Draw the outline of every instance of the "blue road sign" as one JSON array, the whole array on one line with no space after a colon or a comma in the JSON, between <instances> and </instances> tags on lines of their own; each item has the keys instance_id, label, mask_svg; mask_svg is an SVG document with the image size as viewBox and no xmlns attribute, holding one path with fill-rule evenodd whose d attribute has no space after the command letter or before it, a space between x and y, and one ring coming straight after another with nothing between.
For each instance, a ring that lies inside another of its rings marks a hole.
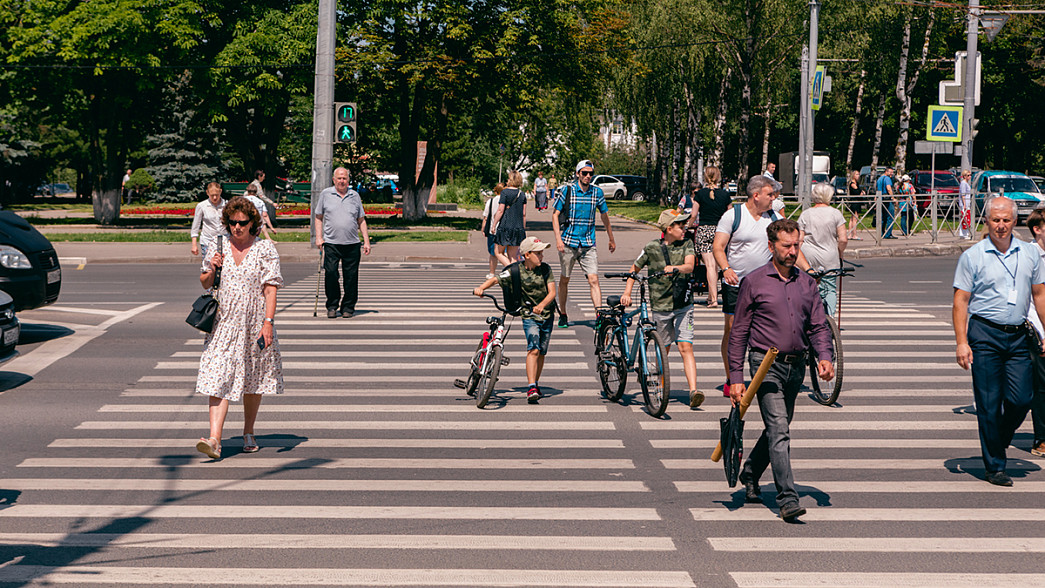
<instances>
[{"instance_id":1,"label":"blue road sign","mask_svg":"<svg viewBox=\"0 0 1045 588\"><path fill-rule=\"evenodd\" d=\"M927 141L938 141L961 142L962 136L963 107L957 106L929 106L927 121Z\"/></svg>"}]
</instances>

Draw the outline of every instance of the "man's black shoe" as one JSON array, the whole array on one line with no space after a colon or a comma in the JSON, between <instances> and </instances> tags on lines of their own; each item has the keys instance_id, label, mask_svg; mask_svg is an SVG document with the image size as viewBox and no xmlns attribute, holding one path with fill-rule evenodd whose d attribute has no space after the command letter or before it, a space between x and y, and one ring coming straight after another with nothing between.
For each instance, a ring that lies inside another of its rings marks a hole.
<instances>
[{"instance_id":1,"label":"man's black shoe","mask_svg":"<svg viewBox=\"0 0 1045 588\"><path fill-rule=\"evenodd\" d=\"M342 316L340 312L335 309L328 309L327 313L327 317L331 319L338 318Z\"/></svg>"},{"instance_id":2,"label":"man's black shoe","mask_svg":"<svg viewBox=\"0 0 1045 588\"><path fill-rule=\"evenodd\" d=\"M760 487L757 483L751 482L742 482L745 489L745 503L762 503L762 500Z\"/></svg>"},{"instance_id":3,"label":"man's black shoe","mask_svg":"<svg viewBox=\"0 0 1045 588\"><path fill-rule=\"evenodd\" d=\"M1013 486L1013 481L1006 472L1002 471L996 472L986 472L985 480L994 485L1008 487Z\"/></svg>"},{"instance_id":4,"label":"man's black shoe","mask_svg":"<svg viewBox=\"0 0 1045 588\"><path fill-rule=\"evenodd\" d=\"M354 315L354 311L349 310L347 311L343 311L339 313L339 316L341 316L345 318L352 318Z\"/></svg>"},{"instance_id":5,"label":"man's black shoe","mask_svg":"<svg viewBox=\"0 0 1045 588\"><path fill-rule=\"evenodd\" d=\"M780 507L780 514L782 519L787 522L792 522L800 516L806 514L806 509L797 502L793 502L784 505Z\"/></svg>"}]
</instances>

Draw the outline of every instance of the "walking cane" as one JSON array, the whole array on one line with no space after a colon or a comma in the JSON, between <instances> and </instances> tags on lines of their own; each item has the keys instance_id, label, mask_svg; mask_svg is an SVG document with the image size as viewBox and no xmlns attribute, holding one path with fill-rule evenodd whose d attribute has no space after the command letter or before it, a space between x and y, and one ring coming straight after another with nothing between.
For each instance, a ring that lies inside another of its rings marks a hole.
<instances>
[{"instance_id":1,"label":"walking cane","mask_svg":"<svg viewBox=\"0 0 1045 588\"><path fill-rule=\"evenodd\" d=\"M317 280L315 300L313 316L314 318L317 317L320 283L322 275L322 271L324 258L324 252L321 248L321 255L319 263L319 267L317 269Z\"/></svg>"},{"instance_id":2,"label":"walking cane","mask_svg":"<svg viewBox=\"0 0 1045 588\"><path fill-rule=\"evenodd\" d=\"M768 370L774 361L778 353L778 348L772 347L767 352L751 382L750 386L746 389L739 405L739 410L741 419L745 415L746 411L754 398ZM723 450L720 441L711 455L712 462L718 462L721 458Z\"/></svg>"}]
</instances>

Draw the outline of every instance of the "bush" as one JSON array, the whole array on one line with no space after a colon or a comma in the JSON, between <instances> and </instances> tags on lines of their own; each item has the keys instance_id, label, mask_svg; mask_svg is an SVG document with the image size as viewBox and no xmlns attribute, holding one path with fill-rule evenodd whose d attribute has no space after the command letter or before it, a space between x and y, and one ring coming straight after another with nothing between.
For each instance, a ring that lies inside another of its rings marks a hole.
<instances>
[{"instance_id":1,"label":"bush","mask_svg":"<svg viewBox=\"0 0 1045 588\"><path fill-rule=\"evenodd\" d=\"M464 178L455 180L437 187L437 201L443 203L472 204L481 204L483 200L481 193L481 183L478 179L470 178Z\"/></svg>"},{"instance_id":2,"label":"bush","mask_svg":"<svg viewBox=\"0 0 1045 588\"><path fill-rule=\"evenodd\" d=\"M147 194L155 189L155 180L144 168L140 168L133 171L126 185L127 190L135 190L140 194Z\"/></svg>"}]
</instances>

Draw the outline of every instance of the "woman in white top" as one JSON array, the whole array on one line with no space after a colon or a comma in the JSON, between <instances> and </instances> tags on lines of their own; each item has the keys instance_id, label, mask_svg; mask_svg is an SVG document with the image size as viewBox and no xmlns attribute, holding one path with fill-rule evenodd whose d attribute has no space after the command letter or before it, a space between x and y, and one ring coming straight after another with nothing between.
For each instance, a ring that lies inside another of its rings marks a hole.
<instances>
[{"instance_id":1,"label":"woman in white top","mask_svg":"<svg viewBox=\"0 0 1045 588\"><path fill-rule=\"evenodd\" d=\"M830 206L834 191L833 187L825 182L813 185L812 192L813 206L802 213L798 221L800 232L800 248L810 267L815 270L836 269L841 266L841 259L848 242L847 225L844 217L840 211ZM837 277L830 277L819 280L819 291L822 298L827 302L829 314L833 315L837 306Z\"/></svg>"}]
</instances>

